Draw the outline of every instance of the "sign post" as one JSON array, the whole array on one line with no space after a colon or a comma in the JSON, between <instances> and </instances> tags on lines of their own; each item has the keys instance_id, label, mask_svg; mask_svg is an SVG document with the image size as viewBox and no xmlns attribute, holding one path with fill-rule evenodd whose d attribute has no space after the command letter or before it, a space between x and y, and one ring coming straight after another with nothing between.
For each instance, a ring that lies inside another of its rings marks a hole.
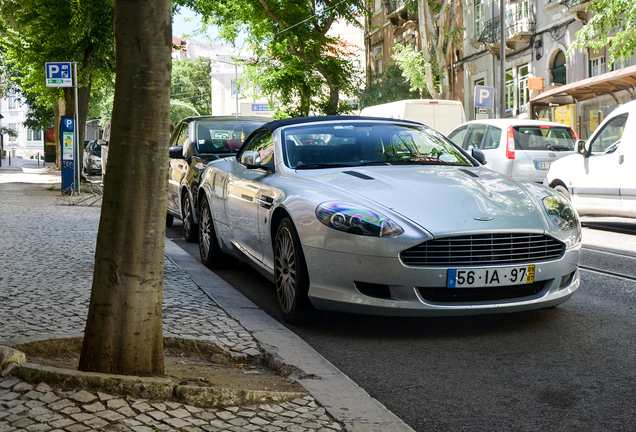
<instances>
[{"instance_id":1,"label":"sign post","mask_svg":"<svg viewBox=\"0 0 636 432\"><path fill-rule=\"evenodd\" d=\"M80 168L79 163L80 157L79 138L79 134L77 130L78 120L77 62L45 62L46 87L74 87L75 114L74 117L74 133L70 136L74 136L74 140L72 143L74 166L74 180L65 189L63 180L62 192L64 192L69 187L73 187L72 191L74 190L79 196L80 190ZM62 151L63 157L65 148L63 143ZM74 71L71 70L71 64L73 65ZM64 158L61 163L64 165Z\"/></svg>"},{"instance_id":2,"label":"sign post","mask_svg":"<svg viewBox=\"0 0 636 432\"><path fill-rule=\"evenodd\" d=\"M74 158L75 126L75 121L73 116L62 116L60 124L60 145L62 158L61 163L62 193L69 195L78 188L75 187L75 171L76 159Z\"/></svg>"}]
</instances>

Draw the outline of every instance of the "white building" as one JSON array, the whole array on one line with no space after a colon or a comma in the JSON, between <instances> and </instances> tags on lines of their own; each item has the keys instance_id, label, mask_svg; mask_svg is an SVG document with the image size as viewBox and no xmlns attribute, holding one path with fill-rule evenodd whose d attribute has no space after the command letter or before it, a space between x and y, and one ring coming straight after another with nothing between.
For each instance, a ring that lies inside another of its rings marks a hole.
<instances>
[{"instance_id":1,"label":"white building","mask_svg":"<svg viewBox=\"0 0 636 432\"><path fill-rule=\"evenodd\" d=\"M209 58L210 64L211 90L211 115L230 115L271 117L275 109L269 105L265 98L247 98L241 93L240 88L237 84L241 77L242 67L234 62L233 58L244 58L245 54L241 55L239 49L226 45L210 45L202 41L190 40L185 43L185 55L193 60L199 57Z\"/></svg>"},{"instance_id":2,"label":"white building","mask_svg":"<svg viewBox=\"0 0 636 432\"><path fill-rule=\"evenodd\" d=\"M0 98L0 113L3 117L0 121L0 126L8 127L17 131L19 135L15 138L5 134L3 137L3 148L5 157L8 158L10 153L12 158L17 158L34 159L39 157L44 160L44 136L42 130L34 130L24 127L23 122L25 121L28 107L21 101L20 97L13 94L8 94Z\"/></svg>"}]
</instances>

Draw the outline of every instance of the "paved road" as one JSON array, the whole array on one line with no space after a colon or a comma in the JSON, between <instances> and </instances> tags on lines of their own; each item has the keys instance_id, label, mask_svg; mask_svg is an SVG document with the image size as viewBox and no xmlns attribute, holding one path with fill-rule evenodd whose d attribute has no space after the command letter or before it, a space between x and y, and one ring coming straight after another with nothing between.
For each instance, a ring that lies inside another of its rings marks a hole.
<instances>
[{"instance_id":1,"label":"paved road","mask_svg":"<svg viewBox=\"0 0 636 432\"><path fill-rule=\"evenodd\" d=\"M582 286L570 301L553 309L504 315L450 318L410 319L383 318L329 313L320 325L310 328L289 327L299 336L417 431L520 431L555 430L598 431L603 430L636 431L636 405L633 400L636 383L636 288L634 279L625 279L585 269L582 273ZM636 243L632 235L585 228L582 266L636 277ZM272 285L243 263L217 273L261 308L280 320ZM166 234L178 242L180 227L177 222ZM194 255L198 254L196 246L180 241L179 245Z\"/></svg>"}]
</instances>

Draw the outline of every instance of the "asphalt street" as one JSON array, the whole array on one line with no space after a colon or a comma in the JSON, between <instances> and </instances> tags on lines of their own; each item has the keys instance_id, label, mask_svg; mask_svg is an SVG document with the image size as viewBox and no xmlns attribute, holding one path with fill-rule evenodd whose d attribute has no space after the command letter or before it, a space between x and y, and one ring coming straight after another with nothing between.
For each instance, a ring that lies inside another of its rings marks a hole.
<instances>
[{"instance_id":1,"label":"asphalt street","mask_svg":"<svg viewBox=\"0 0 636 432\"><path fill-rule=\"evenodd\" d=\"M636 407L633 402L636 382L636 245L636 225L622 219L619 223L626 233L598 229L595 223L585 228L581 287L570 301L553 309L512 314L466 317L403 319L327 313L321 323L312 327L288 327L364 389L417 431L523 431L550 430L581 431L636 431ZM216 273L281 323L273 286L244 263L240 263L233 267ZM197 246L180 241L179 222L166 235L194 256L198 255Z\"/></svg>"}]
</instances>

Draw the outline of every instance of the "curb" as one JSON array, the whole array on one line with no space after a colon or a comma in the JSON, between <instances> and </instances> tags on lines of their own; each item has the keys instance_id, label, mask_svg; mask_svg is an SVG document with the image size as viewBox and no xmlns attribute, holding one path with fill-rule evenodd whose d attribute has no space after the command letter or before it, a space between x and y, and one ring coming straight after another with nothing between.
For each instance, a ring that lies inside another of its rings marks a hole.
<instances>
[{"instance_id":1,"label":"curb","mask_svg":"<svg viewBox=\"0 0 636 432\"><path fill-rule=\"evenodd\" d=\"M22 364L17 374L19 378L32 384L43 382L69 388L77 388L152 400L169 400L173 399L178 402L202 408L216 408L233 406L278 403L290 401L307 396L307 393L246 390L195 386L187 385L175 385L170 379L105 374L89 372L39 365L27 362Z\"/></svg>"}]
</instances>

